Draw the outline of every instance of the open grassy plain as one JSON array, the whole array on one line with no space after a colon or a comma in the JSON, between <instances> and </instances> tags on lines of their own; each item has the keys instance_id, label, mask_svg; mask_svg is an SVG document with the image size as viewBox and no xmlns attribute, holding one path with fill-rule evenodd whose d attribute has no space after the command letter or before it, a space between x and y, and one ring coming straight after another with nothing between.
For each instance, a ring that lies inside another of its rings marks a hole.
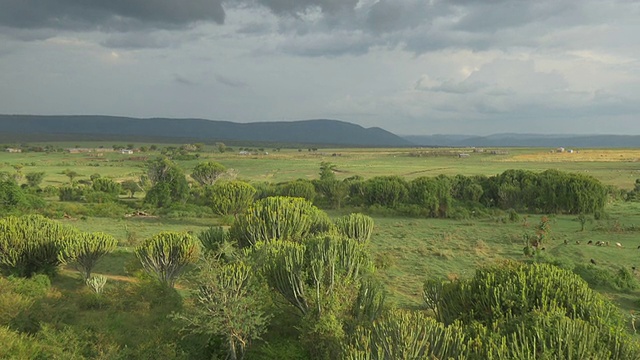
<instances>
[{"instance_id":1,"label":"open grassy plain","mask_svg":"<svg viewBox=\"0 0 640 360\"><path fill-rule=\"evenodd\" d=\"M278 151L266 148L262 151L255 150L252 154L240 155L238 151L219 153L212 147L205 147L198 160L176 161L188 173L199 161L214 160L234 170L242 180L278 182L303 178L310 179L317 178L320 162L327 161L337 165L337 177L342 178L357 175L367 178L383 175L397 175L412 179L420 176L453 175L494 175L509 169L522 169L536 171L552 169L589 174L607 184L630 190L636 179L640 177L640 149L587 149L572 153L556 153L553 149L535 148L485 149L481 153L468 148L456 149L440 148L362 149L319 149L313 152L306 149L282 149ZM145 161L160 155L159 150L128 155L112 151L110 143L87 143L77 144L61 143L54 146L61 148L85 147L95 149L95 152L79 153L58 152L54 153L0 153L0 171L15 172L14 166L21 167L21 173L42 171L46 173L43 185L59 185L69 181L62 171L72 169L81 175L78 179L86 178L95 173L118 180L136 177L144 172ZM468 157L459 157L458 154L468 154Z\"/></svg>"}]
</instances>

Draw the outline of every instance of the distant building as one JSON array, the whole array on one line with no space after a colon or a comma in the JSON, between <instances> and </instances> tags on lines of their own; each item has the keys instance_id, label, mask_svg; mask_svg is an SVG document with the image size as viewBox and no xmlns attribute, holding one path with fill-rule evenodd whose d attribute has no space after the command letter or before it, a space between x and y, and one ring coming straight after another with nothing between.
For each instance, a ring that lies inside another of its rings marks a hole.
<instances>
[{"instance_id":1,"label":"distant building","mask_svg":"<svg viewBox=\"0 0 640 360\"><path fill-rule=\"evenodd\" d=\"M133 150L129 149L122 149L121 151L121 155L122 154L132 155L134 152Z\"/></svg>"},{"instance_id":2,"label":"distant building","mask_svg":"<svg viewBox=\"0 0 640 360\"><path fill-rule=\"evenodd\" d=\"M89 153L94 151L94 149L88 148L67 148L66 151L73 154L78 153Z\"/></svg>"},{"instance_id":3,"label":"distant building","mask_svg":"<svg viewBox=\"0 0 640 360\"><path fill-rule=\"evenodd\" d=\"M22 149L12 148L6 148L6 152L13 153L21 153L22 151Z\"/></svg>"},{"instance_id":4,"label":"distant building","mask_svg":"<svg viewBox=\"0 0 640 360\"><path fill-rule=\"evenodd\" d=\"M560 153L564 153L565 152L565 148L564 147L560 147L556 149L556 152Z\"/></svg>"}]
</instances>

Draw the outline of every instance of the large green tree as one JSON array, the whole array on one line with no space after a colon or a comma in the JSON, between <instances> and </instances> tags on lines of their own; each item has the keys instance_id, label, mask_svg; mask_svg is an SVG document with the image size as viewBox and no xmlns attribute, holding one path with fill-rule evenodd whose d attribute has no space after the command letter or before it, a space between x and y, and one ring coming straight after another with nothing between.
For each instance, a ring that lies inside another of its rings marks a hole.
<instances>
[{"instance_id":1,"label":"large green tree","mask_svg":"<svg viewBox=\"0 0 640 360\"><path fill-rule=\"evenodd\" d=\"M159 158L149 163L147 172L149 180L153 184L147 193L144 201L157 207L162 207L169 206L173 203L182 203L186 201L189 195L189 185L181 168L176 164L167 158Z\"/></svg>"}]
</instances>

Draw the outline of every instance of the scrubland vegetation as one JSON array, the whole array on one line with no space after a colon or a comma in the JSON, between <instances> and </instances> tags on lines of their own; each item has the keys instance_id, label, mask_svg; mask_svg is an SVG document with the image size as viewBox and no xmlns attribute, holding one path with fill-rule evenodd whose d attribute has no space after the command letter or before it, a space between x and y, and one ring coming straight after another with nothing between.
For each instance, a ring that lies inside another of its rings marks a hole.
<instances>
[{"instance_id":1,"label":"scrubland vegetation","mask_svg":"<svg viewBox=\"0 0 640 360\"><path fill-rule=\"evenodd\" d=\"M23 146L24 153L1 154L0 206L0 344L0 358L23 359L511 359L640 359L635 312L640 306L638 273L640 174L635 150L600 160L596 149L574 159L537 148L476 152L466 149L230 149L222 144L178 146L122 145L139 151L131 155L103 150L111 145L93 143L91 152L67 154L56 144Z\"/></svg>"}]
</instances>

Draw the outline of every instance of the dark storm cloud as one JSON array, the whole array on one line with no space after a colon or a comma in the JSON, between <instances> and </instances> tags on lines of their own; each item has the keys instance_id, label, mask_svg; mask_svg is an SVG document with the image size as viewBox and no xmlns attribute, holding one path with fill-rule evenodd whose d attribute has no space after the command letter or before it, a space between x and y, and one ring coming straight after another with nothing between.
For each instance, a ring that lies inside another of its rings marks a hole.
<instances>
[{"instance_id":1,"label":"dark storm cloud","mask_svg":"<svg viewBox=\"0 0 640 360\"><path fill-rule=\"evenodd\" d=\"M0 0L0 26L25 29L38 29L45 28L69 30L96 30L119 31L135 28L164 28L171 29L183 27L192 23L200 21L223 23L225 18L225 13L220 0L111 0L107 1L101 0Z\"/></svg>"},{"instance_id":2,"label":"dark storm cloud","mask_svg":"<svg viewBox=\"0 0 640 360\"><path fill-rule=\"evenodd\" d=\"M276 14L281 15L285 14L292 15L303 13L309 9L318 8L324 13L329 14L335 14L352 11L358 3L358 0L254 0L258 3L268 8Z\"/></svg>"},{"instance_id":3,"label":"dark storm cloud","mask_svg":"<svg viewBox=\"0 0 640 360\"><path fill-rule=\"evenodd\" d=\"M417 0L380 0L372 5L367 11L366 18L366 26L376 32L390 32L407 29L412 29L424 24L428 24L435 18L447 15L452 12L450 8L442 2L429 3L425 1Z\"/></svg>"}]
</instances>

